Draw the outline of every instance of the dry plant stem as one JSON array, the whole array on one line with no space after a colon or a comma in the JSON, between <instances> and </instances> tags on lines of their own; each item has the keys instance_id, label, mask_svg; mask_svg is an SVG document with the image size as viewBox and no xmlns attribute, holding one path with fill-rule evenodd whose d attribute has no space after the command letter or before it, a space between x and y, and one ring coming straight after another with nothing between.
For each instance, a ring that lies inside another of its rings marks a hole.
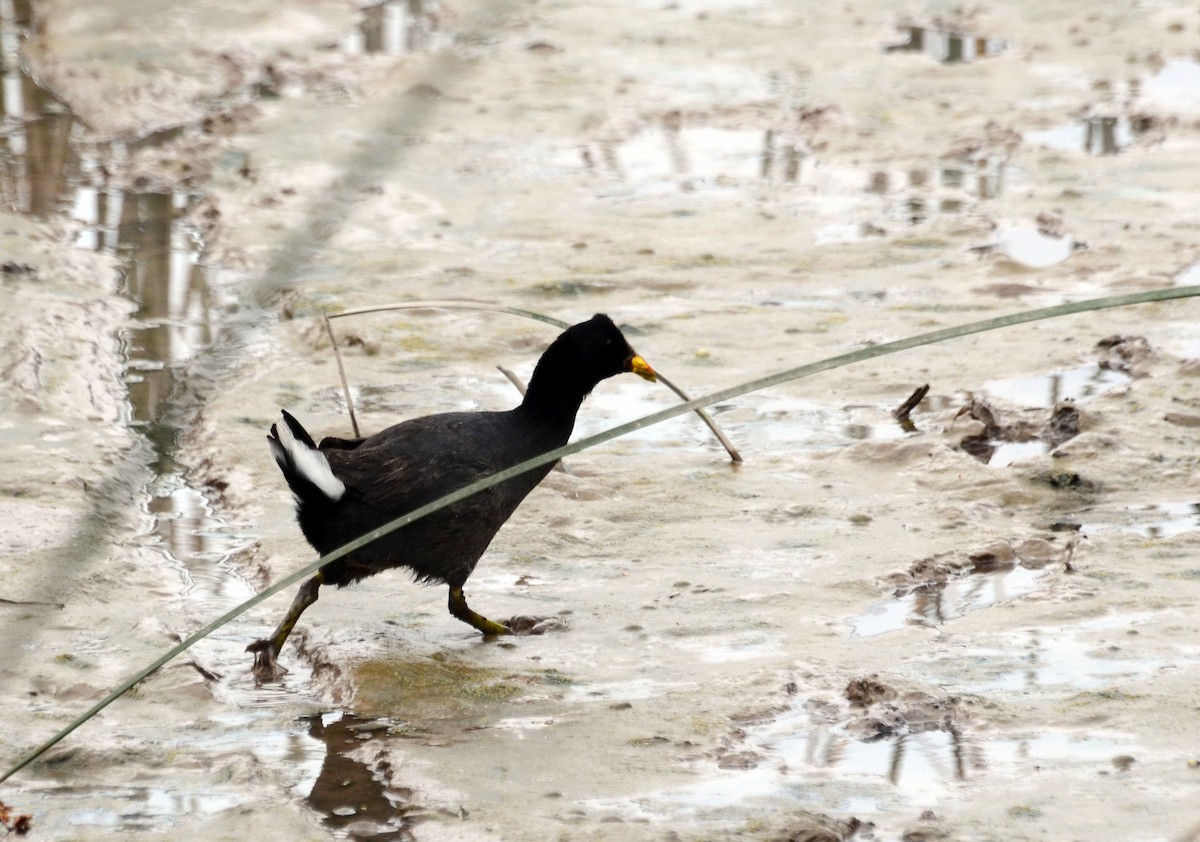
<instances>
[{"instance_id":1,"label":"dry plant stem","mask_svg":"<svg viewBox=\"0 0 1200 842\"><path fill-rule=\"evenodd\" d=\"M512 371L502 366L497 366L497 368L514 386L523 398L526 393L526 386L520 378Z\"/></svg>"},{"instance_id":2,"label":"dry plant stem","mask_svg":"<svg viewBox=\"0 0 1200 842\"><path fill-rule=\"evenodd\" d=\"M893 415L895 419L901 422L908 421L911 412L929 392L930 388L929 384L925 384L919 387L894 411Z\"/></svg>"},{"instance_id":3,"label":"dry plant stem","mask_svg":"<svg viewBox=\"0 0 1200 842\"><path fill-rule=\"evenodd\" d=\"M350 389L344 367L343 362L329 316L325 314L324 323L331 342L343 390L346 400L354 437L361 438L357 422Z\"/></svg>"},{"instance_id":4,"label":"dry plant stem","mask_svg":"<svg viewBox=\"0 0 1200 842\"><path fill-rule=\"evenodd\" d=\"M331 319L404 309L460 309L499 312L528 318L564 329L571 327L569 323L536 312L485 301L468 299L405 302L354 309L324 316L327 324ZM705 423L728 453L733 463L740 464L743 460L739 453L708 413L702 408L696 408L695 412ZM661 374L661 370L656 367L657 379L678 396L685 403L692 398ZM343 386L351 412L352 424L354 419L349 390L343 373ZM501 368L502 372L516 385L513 376ZM337 361L341 372L340 354ZM354 434L358 436L356 425ZM333 336L330 328L331 342Z\"/></svg>"}]
</instances>

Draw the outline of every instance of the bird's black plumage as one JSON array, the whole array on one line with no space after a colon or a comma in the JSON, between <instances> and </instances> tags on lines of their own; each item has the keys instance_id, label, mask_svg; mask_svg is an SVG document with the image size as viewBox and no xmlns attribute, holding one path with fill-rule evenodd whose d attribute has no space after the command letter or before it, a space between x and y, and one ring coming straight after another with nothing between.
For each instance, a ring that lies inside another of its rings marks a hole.
<instances>
[{"instance_id":1,"label":"bird's black plumage","mask_svg":"<svg viewBox=\"0 0 1200 842\"><path fill-rule=\"evenodd\" d=\"M607 316L598 315L561 333L539 360L522 403L509 411L444 413L408 420L361 440L324 439L319 446L290 414L283 412L284 425L273 425L269 439L273 453L297 501L297 516L303 534L322 555L373 529L461 487L567 443L580 405L600 380L629 370L652 380L655 375ZM273 678L282 672L274 658L300 614L315 599L319 584L345 585L390 568L406 567L418 581L449 584L451 613L487 633L504 633L508 629L469 610L461 589L500 527L553 466L545 465L487 489L419 520L323 567L319 575L302 587L290 612L273 635L250 646L257 653L255 671L262 678Z\"/></svg>"}]
</instances>

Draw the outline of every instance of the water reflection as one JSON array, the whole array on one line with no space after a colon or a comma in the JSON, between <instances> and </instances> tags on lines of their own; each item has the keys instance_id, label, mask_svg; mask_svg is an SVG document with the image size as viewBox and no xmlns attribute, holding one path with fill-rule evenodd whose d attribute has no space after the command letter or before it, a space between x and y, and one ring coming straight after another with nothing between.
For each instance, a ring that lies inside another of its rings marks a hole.
<instances>
[{"instance_id":1,"label":"water reflection","mask_svg":"<svg viewBox=\"0 0 1200 842\"><path fill-rule=\"evenodd\" d=\"M714 190L749 181L766 180L793 184L803 181L815 165L806 144L793 135L773 129L732 129L707 126L687 126L677 116L669 115L659 125L648 127L628 138L604 140L584 146L580 154L584 168L637 186L645 191L687 190Z\"/></svg>"},{"instance_id":2,"label":"water reflection","mask_svg":"<svg viewBox=\"0 0 1200 842\"><path fill-rule=\"evenodd\" d=\"M326 827L353 840L396 840L413 838L411 829L416 823L411 789L396 790L388 787L381 774L377 774L368 764L350 756L358 753L365 742L388 737L388 722L381 720L364 720L334 711L310 719L309 735L325 743L325 755L321 769L306 799L307 804L321 814Z\"/></svg>"},{"instance_id":3,"label":"water reflection","mask_svg":"<svg viewBox=\"0 0 1200 842\"><path fill-rule=\"evenodd\" d=\"M1192 646L1180 647L1169 659L1148 657L1132 648L1136 642L1127 635L1151 615L1145 614L1117 614L1085 622L1070 628L1042 628L1006 635L1001 647L975 647L931 664L928 670L940 682L951 682L966 692L985 693L997 691L1024 693L1047 691L1090 691L1130 682L1137 683L1150 679L1165 670L1185 669L1196 663L1197 649ZM1092 639L1095 632L1113 632L1121 645L1111 642L1111 638Z\"/></svg>"},{"instance_id":4,"label":"water reflection","mask_svg":"<svg viewBox=\"0 0 1200 842\"><path fill-rule=\"evenodd\" d=\"M933 215L962 213L973 203L997 198L1005 190L1008 156L1000 152L981 152L953 156L950 160L931 166L921 166L902 171L874 170L867 175L866 193L889 197L887 216L915 225L924 222Z\"/></svg>"},{"instance_id":5,"label":"water reflection","mask_svg":"<svg viewBox=\"0 0 1200 842\"><path fill-rule=\"evenodd\" d=\"M265 730L258 726L268 718L262 712L229 714L202 720L163 741L163 748L182 760L173 764L175 780L172 786L140 785L56 786L52 797L65 802L66 822L78 828L112 828L124 833L139 830L166 831L177 826L182 816L212 816L253 803L260 795L247 785L244 760L252 757L254 767L287 768L299 779L299 787L316 780L324 750L295 726L282 730ZM199 751L211 760L204 762L195 759ZM79 838L95 838L90 834Z\"/></svg>"},{"instance_id":6,"label":"water reflection","mask_svg":"<svg viewBox=\"0 0 1200 842\"><path fill-rule=\"evenodd\" d=\"M1006 569L978 572L949 579L944 585L920 590L879 602L851 621L855 634L864 637L878 635L912 625L935 627L974 611L1013 600L1035 591L1044 573L1043 569L1031 569L1018 564Z\"/></svg>"},{"instance_id":7,"label":"water reflection","mask_svg":"<svg viewBox=\"0 0 1200 842\"><path fill-rule=\"evenodd\" d=\"M159 474L174 470L172 453L178 428L168 417L172 397L186 365L218 338L222 318L233 311L237 301L220 270L207 267L200 262L200 246L184 215L191 199L187 193L132 192L127 190L80 187L76 192L73 213L85 226L77 240L78 246L116 254L124 259L124 292L137 303L134 322L122 333L127 362L126 380L132 412L131 423L142 427L154 445Z\"/></svg>"},{"instance_id":8,"label":"water reflection","mask_svg":"<svg viewBox=\"0 0 1200 842\"><path fill-rule=\"evenodd\" d=\"M19 44L30 22L30 2L26 0L9 0L0 3L0 136L0 198L8 209L22 213L43 215L56 209L68 194L70 181L78 174L79 161L70 142L79 120L62 101L23 69L18 51Z\"/></svg>"},{"instance_id":9,"label":"water reflection","mask_svg":"<svg viewBox=\"0 0 1200 842\"><path fill-rule=\"evenodd\" d=\"M252 544L252 538L238 533L214 513L211 505L200 491L185 485L179 485L173 489L161 491L148 503L148 510L155 518L154 535L167 558L178 564L184 583L184 596L190 604L207 613L213 613L252 597L255 590L226 562L231 554Z\"/></svg>"},{"instance_id":10,"label":"water reflection","mask_svg":"<svg viewBox=\"0 0 1200 842\"><path fill-rule=\"evenodd\" d=\"M835 768L840 772L853 775L883 777L892 785L914 790L925 789L940 782L965 780L986 766L981 741L968 739L958 731L930 731L904 734L893 739L864 742L823 727L814 727L807 733L783 738L768 744L791 767Z\"/></svg>"},{"instance_id":11,"label":"water reflection","mask_svg":"<svg viewBox=\"0 0 1200 842\"><path fill-rule=\"evenodd\" d=\"M992 57L1004 51L1007 43L1003 40L979 36L952 29L911 25L901 27L906 40L898 44L889 45L885 48L887 52L914 52L921 53L936 61L947 64L971 62L981 58Z\"/></svg>"},{"instance_id":12,"label":"water reflection","mask_svg":"<svg viewBox=\"0 0 1200 842\"><path fill-rule=\"evenodd\" d=\"M1035 377L993 381L986 383L983 390L989 397L1002 399L1020 407L1051 409L1064 401L1072 401L1078 404L1097 397L1112 389L1130 382L1131 377L1125 373L1095 364L1066 369Z\"/></svg>"},{"instance_id":13,"label":"water reflection","mask_svg":"<svg viewBox=\"0 0 1200 842\"><path fill-rule=\"evenodd\" d=\"M1182 534L1200 530L1200 502L1186 501L1182 502L1168 502L1131 506L1121 511L1106 514L1094 511L1082 515L1081 531L1088 535L1109 532L1122 532L1135 534L1152 539L1170 539Z\"/></svg>"},{"instance_id":14,"label":"water reflection","mask_svg":"<svg viewBox=\"0 0 1200 842\"><path fill-rule=\"evenodd\" d=\"M242 601L253 589L226 564L230 555L250 542L217 516L202 491L188 485L185 467L176 463L177 437L195 411L190 385L200 354L222 340L237 305L230 276L201 262L202 244L186 217L197 197L186 191L137 191L107 186L138 150L168 143L186 131L182 126L168 127L130 139L96 140L69 107L22 69L17 51L29 21L30 3L0 0L0 40L3 75L0 97L3 133L0 137L0 194L8 208L31 214L67 212L82 224L75 245L116 256L123 271L123 291L136 305L134 317L119 333L125 356L124 371L115 373L128 386L127 422L145 434L154 479L147 485L145 507L154 520L150 538L180 575L183 598L206 615Z\"/></svg>"},{"instance_id":15,"label":"water reflection","mask_svg":"<svg viewBox=\"0 0 1200 842\"><path fill-rule=\"evenodd\" d=\"M684 813L701 813L757 802L765 806L771 799L794 804L797 798L810 797L815 770L829 770L833 780L856 788L854 813L875 813L943 803L961 781L1027 775L1039 770L1089 766L1112 769L1113 758L1130 753L1133 748L1117 736L1043 728L1028 737L994 738L964 730L968 723L960 721L953 701L927 698L912 709L903 704L887 704L857 713L843 702L808 699L792 702L783 712L765 721L741 727L731 739L739 757L753 758L748 763L724 767L708 758L692 764L699 778L690 785L646 793L632 799L592 799L583 806L624 818L668 819ZM851 735L852 728L876 716L895 715L899 733L884 738L864 740ZM921 707L933 717L922 719Z\"/></svg>"},{"instance_id":16,"label":"water reflection","mask_svg":"<svg viewBox=\"0 0 1200 842\"><path fill-rule=\"evenodd\" d=\"M439 0L384 0L367 5L360 9L361 18L355 28L342 43L342 50L350 55L372 54L399 55L426 48L430 45L436 24L436 13L441 9Z\"/></svg>"},{"instance_id":17,"label":"water reflection","mask_svg":"<svg viewBox=\"0 0 1200 842\"><path fill-rule=\"evenodd\" d=\"M1072 123L1046 130L1030 132L1025 136L1028 141L1052 149L1071 152L1081 152L1093 156L1116 155L1133 141L1135 133L1128 118L1112 115L1089 116Z\"/></svg>"}]
</instances>

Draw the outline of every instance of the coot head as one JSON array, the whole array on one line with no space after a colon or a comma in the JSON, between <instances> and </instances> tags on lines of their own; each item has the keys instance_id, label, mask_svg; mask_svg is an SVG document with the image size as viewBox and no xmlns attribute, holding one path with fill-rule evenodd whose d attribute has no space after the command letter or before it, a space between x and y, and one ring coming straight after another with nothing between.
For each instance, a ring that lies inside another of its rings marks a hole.
<instances>
[{"instance_id":1,"label":"coot head","mask_svg":"<svg viewBox=\"0 0 1200 842\"><path fill-rule=\"evenodd\" d=\"M607 315L597 314L591 319L568 328L551 344L538 363L531 379L528 393L536 399L543 394L568 394L581 400L603 379L625 372L631 372L651 381L656 380L656 375L644 359L635 352L619 329Z\"/></svg>"}]
</instances>

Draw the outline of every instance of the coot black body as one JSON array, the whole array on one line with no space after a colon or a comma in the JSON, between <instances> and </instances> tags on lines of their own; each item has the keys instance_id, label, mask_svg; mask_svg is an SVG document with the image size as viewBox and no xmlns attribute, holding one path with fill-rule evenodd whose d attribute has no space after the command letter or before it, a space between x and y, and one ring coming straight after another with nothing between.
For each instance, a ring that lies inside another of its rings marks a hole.
<instances>
[{"instance_id":1,"label":"coot black body","mask_svg":"<svg viewBox=\"0 0 1200 842\"><path fill-rule=\"evenodd\" d=\"M362 440L324 439L319 446L287 411L268 437L271 450L296 498L299 527L315 549L322 555L404 514L493 473L567 444L581 402L603 378L630 371L653 381L655 374L606 315L598 315L561 333L539 360L522 403L512 410L497 412L461 412L432 415L403 422ZM461 589L500 527L553 466L548 464L499 484L399 529L328 565L301 587L291 608L273 635L248 646L255 654L255 675L269 681L285 672L275 659L302 612L316 600L320 584L343 586L391 568L406 567L417 581L450 585L449 612L486 634L507 634L511 630L470 610Z\"/></svg>"}]
</instances>

